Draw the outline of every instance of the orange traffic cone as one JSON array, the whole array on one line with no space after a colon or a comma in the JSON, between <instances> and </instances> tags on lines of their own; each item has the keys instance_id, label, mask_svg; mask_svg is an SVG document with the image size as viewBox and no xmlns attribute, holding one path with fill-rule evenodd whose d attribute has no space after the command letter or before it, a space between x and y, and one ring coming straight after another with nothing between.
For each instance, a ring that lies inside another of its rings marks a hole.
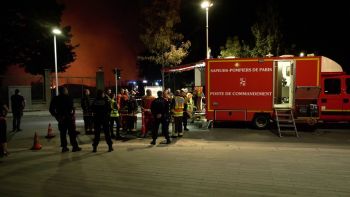
<instances>
[{"instance_id":1,"label":"orange traffic cone","mask_svg":"<svg viewBox=\"0 0 350 197\"><path fill-rule=\"evenodd\" d=\"M42 146L40 143L39 145L39 141L37 133L35 131L34 139L34 143L32 148L30 149L33 150L39 150L43 147Z\"/></svg>"},{"instance_id":2,"label":"orange traffic cone","mask_svg":"<svg viewBox=\"0 0 350 197\"><path fill-rule=\"evenodd\" d=\"M51 123L49 123L48 128L47 135L44 137L49 139L55 137L55 135L52 130Z\"/></svg>"}]
</instances>

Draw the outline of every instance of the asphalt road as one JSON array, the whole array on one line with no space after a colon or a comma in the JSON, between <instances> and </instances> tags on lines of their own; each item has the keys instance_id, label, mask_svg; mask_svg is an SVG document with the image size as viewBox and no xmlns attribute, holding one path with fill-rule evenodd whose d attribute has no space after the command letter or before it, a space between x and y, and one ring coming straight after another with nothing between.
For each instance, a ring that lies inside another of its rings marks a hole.
<instances>
[{"instance_id":1,"label":"asphalt road","mask_svg":"<svg viewBox=\"0 0 350 197\"><path fill-rule=\"evenodd\" d=\"M140 139L131 136L123 141L114 141L114 152L108 153L106 144L102 139L97 153L92 153L91 142L93 136L81 135L77 136L83 151L75 153L70 152L60 153L59 141L58 137L48 140L44 138L47 132L47 126L50 121L57 135L57 128L54 119L44 114L32 116L28 115L23 118L23 132L10 133L9 149L11 156L0 159L0 196L180 196L308 196L332 196L350 196L350 136L348 124L324 125L322 129L311 132L300 131L300 138L290 135L280 138L272 130L253 130L245 125L237 124L227 128L202 129L197 127L198 123L190 126L190 131L185 133L184 137L180 139L174 139L171 145L159 144L164 139L160 137L156 146L149 145L150 138ZM33 142L33 134L36 130L39 134L40 142L43 146L42 150L36 151L29 150ZM78 130L82 128L81 116L79 114L77 120Z\"/></svg>"}]
</instances>

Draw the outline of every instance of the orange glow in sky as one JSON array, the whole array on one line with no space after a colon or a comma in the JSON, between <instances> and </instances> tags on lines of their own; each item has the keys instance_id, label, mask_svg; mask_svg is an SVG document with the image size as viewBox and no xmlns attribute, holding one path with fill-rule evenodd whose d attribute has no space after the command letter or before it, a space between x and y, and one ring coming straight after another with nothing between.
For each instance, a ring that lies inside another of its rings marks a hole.
<instances>
[{"instance_id":1,"label":"orange glow in sky","mask_svg":"<svg viewBox=\"0 0 350 197\"><path fill-rule=\"evenodd\" d=\"M81 45L75 51L77 56L75 61L71 65L64 73L59 73L59 84L82 84L94 86L96 81L96 72L100 66L103 66L105 82L105 87L112 86L115 84L115 78L112 70L116 67L121 69L121 77L120 84L126 84L125 81L139 79L139 72L136 64L138 51L140 48L140 44L138 36L138 9L137 4L119 0L105 0L101 1L91 0L77 0L73 1L65 0L60 0L66 6L62 18L62 26L71 26L73 36L72 41L73 45ZM5 74L7 76L16 76L20 74L21 80L15 77L10 77L3 82L3 85L28 85L32 82L42 78L42 76L34 76L24 72L24 69L17 66L12 66ZM54 78L55 74L53 70L51 77L53 85L55 83ZM59 63L60 54L57 54ZM52 50L52 57L54 54L54 50ZM81 77L88 77L82 79Z\"/></svg>"},{"instance_id":2,"label":"orange glow in sky","mask_svg":"<svg viewBox=\"0 0 350 197\"><path fill-rule=\"evenodd\" d=\"M106 85L110 84L114 84L114 76L112 72L113 68L117 67L121 69L122 80L133 80L138 79L138 70L136 64L138 44L137 24L136 7L122 1L107 0L101 1L89 0L79 1L81 0L73 1L64 0L63 2L66 6L63 16L63 25L71 25L73 37L72 40L73 44L81 44L76 50L77 57L76 61L72 63L70 68L59 76L94 77L99 66L103 66L105 73L105 81Z\"/></svg>"}]
</instances>

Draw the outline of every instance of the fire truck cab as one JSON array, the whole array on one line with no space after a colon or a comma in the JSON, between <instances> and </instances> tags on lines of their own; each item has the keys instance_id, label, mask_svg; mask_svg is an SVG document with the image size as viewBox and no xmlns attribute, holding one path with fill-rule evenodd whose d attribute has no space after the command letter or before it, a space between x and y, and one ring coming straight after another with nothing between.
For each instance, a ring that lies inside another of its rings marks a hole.
<instances>
[{"instance_id":1,"label":"fire truck cab","mask_svg":"<svg viewBox=\"0 0 350 197\"><path fill-rule=\"evenodd\" d=\"M301 122L313 125L318 122L331 121L350 121L350 76L346 75L339 64L329 58L321 56L302 57L284 56L279 57L261 58L206 59L206 88L207 102L206 115L208 120L217 121L251 121L256 128L262 129L267 127L271 120L276 120L276 111L282 109L290 109L293 113L295 122Z\"/></svg>"}]
</instances>

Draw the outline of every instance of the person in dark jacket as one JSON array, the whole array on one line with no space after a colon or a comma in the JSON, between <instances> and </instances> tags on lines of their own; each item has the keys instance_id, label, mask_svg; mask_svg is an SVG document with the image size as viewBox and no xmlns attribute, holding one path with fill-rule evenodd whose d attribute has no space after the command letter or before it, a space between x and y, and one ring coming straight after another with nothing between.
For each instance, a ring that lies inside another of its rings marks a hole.
<instances>
[{"instance_id":1,"label":"person in dark jacket","mask_svg":"<svg viewBox=\"0 0 350 197\"><path fill-rule=\"evenodd\" d=\"M7 106L0 100L0 157L7 156L9 154L7 150L7 129L6 116L9 110Z\"/></svg>"},{"instance_id":2,"label":"person in dark jacket","mask_svg":"<svg viewBox=\"0 0 350 197\"><path fill-rule=\"evenodd\" d=\"M92 134L93 132L93 119L91 105L92 105L90 95L90 91L89 89L85 89L84 94L81 100L81 105L83 112L84 126L86 135L87 134Z\"/></svg>"},{"instance_id":3,"label":"person in dark jacket","mask_svg":"<svg viewBox=\"0 0 350 197\"><path fill-rule=\"evenodd\" d=\"M154 126L152 132L152 139L153 139L150 144L155 146L158 135L158 133L159 125L162 124L162 132L166 139L166 144L170 144L171 143L170 139L168 126L169 126L170 113L170 109L169 102L164 98L163 97L163 92L158 90L157 94L158 98L153 101L151 105L151 111L153 115L154 119Z\"/></svg>"},{"instance_id":4,"label":"person in dark jacket","mask_svg":"<svg viewBox=\"0 0 350 197\"><path fill-rule=\"evenodd\" d=\"M70 142L73 148L72 147L72 152L76 152L81 150L76 139L77 134L75 130L75 121L74 112L73 99L69 96L67 88L63 87L59 87L59 95L54 97L51 102L49 110L52 116L54 116L58 122L58 126L60 133L61 146L62 148L62 153L65 152L69 151L69 150L67 146L67 138L66 140L67 130L70 140Z\"/></svg>"},{"instance_id":5,"label":"person in dark jacket","mask_svg":"<svg viewBox=\"0 0 350 197\"><path fill-rule=\"evenodd\" d=\"M112 142L109 130L109 122L111 110L112 110L111 105L107 98L102 90L98 90L97 93L96 98L93 103L92 105L92 109L94 117L95 137L92 144L93 148L93 152L97 152L97 147L99 143L100 139L100 138L101 126L102 128L105 136L106 144L107 142L109 148L108 149L109 152L113 151Z\"/></svg>"},{"instance_id":6,"label":"person in dark jacket","mask_svg":"<svg viewBox=\"0 0 350 197\"><path fill-rule=\"evenodd\" d=\"M22 131L21 127L20 129L21 118L23 115L23 111L25 107L25 100L23 96L19 94L21 93L20 92L17 88L15 91L15 94L11 96L11 108L13 115L13 132L18 131Z\"/></svg>"},{"instance_id":7,"label":"person in dark jacket","mask_svg":"<svg viewBox=\"0 0 350 197\"><path fill-rule=\"evenodd\" d=\"M128 112L127 121L127 128L130 133L136 131L137 113L138 107L137 102L135 96L136 92L132 90L128 100L127 101L127 108Z\"/></svg>"}]
</instances>

